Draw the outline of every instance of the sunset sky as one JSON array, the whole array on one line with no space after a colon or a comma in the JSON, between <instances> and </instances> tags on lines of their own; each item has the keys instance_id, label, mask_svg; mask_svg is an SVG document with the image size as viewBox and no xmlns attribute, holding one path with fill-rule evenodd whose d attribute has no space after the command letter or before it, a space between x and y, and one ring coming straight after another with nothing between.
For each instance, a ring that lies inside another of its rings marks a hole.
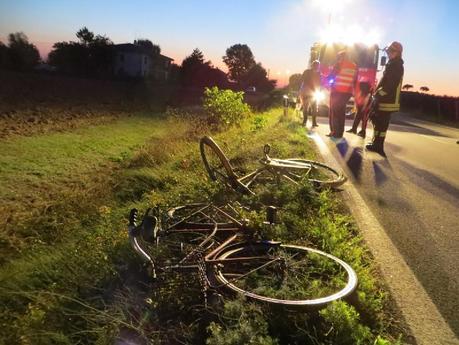
<instances>
[{"instance_id":1,"label":"sunset sky","mask_svg":"<svg viewBox=\"0 0 459 345\"><path fill-rule=\"evenodd\" d=\"M237 43L245 43L250 47L256 58L270 73L270 77L284 83L290 74L302 72L306 68L309 48L327 30L330 14L332 26L345 32L351 27L371 36L382 47L396 39L404 45L405 74L404 83L414 84L416 90L421 86L428 86L434 94L459 96L459 0L341 0L338 7L324 6L325 0L233 0L229 1L207 0L180 0L96 1L82 0L76 1L56 0L29 1L23 0L0 0L0 41L5 42L9 32L23 31L40 50L42 56L46 56L54 42L76 40L75 33L84 25L97 34L104 34L117 43L131 42L138 38L147 38L160 45L163 54L172 57L178 65L197 46L213 64L226 70L222 60L226 48Z\"/></svg>"}]
</instances>

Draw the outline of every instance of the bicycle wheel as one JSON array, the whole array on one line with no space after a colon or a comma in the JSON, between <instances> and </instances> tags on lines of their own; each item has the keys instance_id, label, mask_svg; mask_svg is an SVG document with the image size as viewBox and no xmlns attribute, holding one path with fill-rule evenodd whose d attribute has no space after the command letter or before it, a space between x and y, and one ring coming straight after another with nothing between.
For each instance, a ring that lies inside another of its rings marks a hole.
<instances>
[{"instance_id":1,"label":"bicycle wheel","mask_svg":"<svg viewBox=\"0 0 459 345\"><path fill-rule=\"evenodd\" d=\"M250 193L244 185L238 181L238 177L234 171L227 157L216 143L211 137L205 136L200 141L200 149L202 160L211 180L216 181L221 181L227 186L244 193Z\"/></svg>"},{"instance_id":2,"label":"bicycle wheel","mask_svg":"<svg viewBox=\"0 0 459 345\"><path fill-rule=\"evenodd\" d=\"M219 264L214 266L213 275L218 284L217 288L225 288L243 295L253 300L289 307L320 308L333 301L344 298L349 295L356 289L358 281L355 271L345 262L330 254L307 247L268 242L258 242L256 243L242 243L231 246L217 255L214 262Z\"/></svg>"},{"instance_id":3,"label":"bicycle wheel","mask_svg":"<svg viewBox=\"0 0 459 345\"><path fill-rule=\"evenodd\" d=\"M205 136L200 141L200 150L202 159L205 167L210 177L213 181L222 180L226 182L231 179L238 179L234 172L228 159L221 149L211 137Z\"/></svg>"},{"instance_id":4,"label":"bicycle wheel","mask_svg":"<svg viewBox=\"0 0 459 345\"><path fill-rule=\"evenodd\" d=\"M269 164L272 170L277 170L288 178L289 178L296 182L299 182L305 178L317 186L335 188L340 186L348 180L344 175L328 165L314 161L302 159L291 159L279 160L273 159Z\"/></svg>"}]
</instances>

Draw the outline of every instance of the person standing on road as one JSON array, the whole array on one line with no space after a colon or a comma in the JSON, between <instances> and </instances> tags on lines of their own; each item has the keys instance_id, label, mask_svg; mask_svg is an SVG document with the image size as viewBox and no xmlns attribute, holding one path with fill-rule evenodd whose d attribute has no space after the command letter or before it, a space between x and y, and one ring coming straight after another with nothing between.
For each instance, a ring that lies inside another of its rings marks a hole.
<instances>
[{"instance_id":1,"label":"person standing on road","mask_svg":"<svg viewBox=\"0 0 459 345\"><path fill-rule=\"evenodd\" d=\"M370 107L371 102L370 101L371 95L370 84L367 82L359 82L359 90L358 95L355 96L356 113L352 128L346 132L357 134L365 139L366 133L366 129ZM362 120L361 130L357 133L357 129L360 122Z\"/></svg>"},{"instance_id":2,"label":"person standing on road","mask_svg":"<svg viewBox=\"0 0 459 345\"><path fill-rule=\"evenodd\" d=\"M404 63L402 59L403 48L401 43L394 41L385 49L388 54L389 60L385 67L382 77L376 88L373 98L373 108L371 117L374 127L373 141L366 145L366 149L370 151L376 152L385 157L384 147L384 143L389 125L391 114L400 110L400 95L402 82L404 71Z\"/></svg>"},{"instance_id":3,"label":"person standing on road","mask_svg":"<svg viewBox=\"0 0 459 345\"><path fill-rule=\"evenodd\" d=\"M320 90L321 84L320 67L320 63L317 59L311 63L311 68L305 70L302 76L302 83L299 90L299 96L302 107L303 117L303 126L306 126L308 115L312 115L312 127L317 127L318 125L316 120L317 112L317 105L314 99L314 93Z\"/></svg>"},{"instance_id":4,"label":"person standing on road","mask_svg":"<svg viewBox=\"0 0 459 345\"><path fill-rule=\"evenodd\" d=\"M344 130L346 105L353 93L357 74L357 65L349 59L347 52L343 50L338 53L337 58L337 62L334 67L332 73L327 77L331 88L330 97L329 117L330 125L330 132L328 136L336 138L342 138Z\"/></svg>"}]
</instances>

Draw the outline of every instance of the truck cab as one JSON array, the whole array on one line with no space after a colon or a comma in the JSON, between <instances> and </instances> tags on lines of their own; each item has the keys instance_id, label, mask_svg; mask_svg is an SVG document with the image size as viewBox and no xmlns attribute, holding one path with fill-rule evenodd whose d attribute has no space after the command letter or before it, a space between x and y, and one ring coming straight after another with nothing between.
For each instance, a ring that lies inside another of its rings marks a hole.
<instances>
[{"instance_id":1,"label":"truck cab","mask_svg":"<svg viewBox=\"0 0 459 345\"><path fill-rule=\"evenodd\" d=\"M320 61L321 83L326 95L322 105L328 110L330 86L328 77L331 73L336 62L338 52L342 50L346 50L350 59L357 65L357 76L355 94L359 93L358 86L360 82L367 82L373 90L376 85L376 75L379 70L379 49L378 45L368 45L361 43L355 43L351 45L335 42L337 43L315 43L310 50L310 62L316 60ZM353 116L355 112L355 104L354 99L352 96L346 107L346 116ZM322 109L321 113L326 112Z\"/></svg>"}]
</instances>

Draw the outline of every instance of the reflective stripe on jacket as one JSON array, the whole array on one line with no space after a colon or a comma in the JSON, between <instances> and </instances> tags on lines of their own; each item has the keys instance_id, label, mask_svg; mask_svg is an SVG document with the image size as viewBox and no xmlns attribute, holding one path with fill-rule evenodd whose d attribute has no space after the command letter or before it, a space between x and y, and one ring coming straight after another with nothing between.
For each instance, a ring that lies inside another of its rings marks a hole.
<instances>
[{"instance_id":1,"label":"reflective stripe on jacket","mask_svg":"<svg viewBox=\"0 0 459 345\"><path fill-rule=\"evenodd\" d=\"M336 76L335 81L332 87L332 91L343 93L347 93L352 94L354 89L355 79L357 68L356 64L348 60L343 60L337 67L337 72Z\"/></svg>"},{"instance_id":2,"label":"reflective stripe on jacket","mask_svg":"<svg viewBox=\"0 0 459 345\"><path fill-rule=\"evenodd\" d=\"M401 58L396 58L389 61L386 66L384 71L383 76L376 89L376 93L379 98L378 110L388 112L395 112L400 110L400 95L404 72L403 61Z\"/></svg>"}]
</instances>

